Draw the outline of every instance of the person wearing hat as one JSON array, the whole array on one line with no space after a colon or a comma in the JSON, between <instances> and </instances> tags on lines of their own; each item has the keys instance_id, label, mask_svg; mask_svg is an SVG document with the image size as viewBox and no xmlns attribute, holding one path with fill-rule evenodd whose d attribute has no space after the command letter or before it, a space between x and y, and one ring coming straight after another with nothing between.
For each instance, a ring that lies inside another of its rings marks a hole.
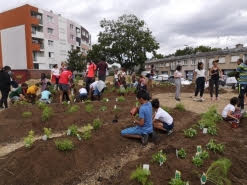
<instances>
[{"instance_id":1,"label":"person wearing hat","mask_svg":"<svg viewBox=\"0 0 247 185\"><path fill-rule=\"evenodd\" d=\"M5 109L8 108L8 102L7 102L9 91L10 93L11 79L11 68L9 66L5 66L1 71L0 69L0 89L2 96L0 100L0 108L5 108ZM4 103L4 107L3 106Z\"/></svg>"},{"instance_id":2,"label":"person wearing hat","mask_svg":"<svg viewBox=\"0 0 247 185\"><path fill-rule=\"evenodd\" d=\"M213 65L209 71L210 81L209 79L209 84L211 100L213 100L214 86L215 88L215 100L218 100L219 86L219 80L222 76L222 71L219 67L218 64L219 60L214 60L213 63Z\"/></svg>"}]
</instances>

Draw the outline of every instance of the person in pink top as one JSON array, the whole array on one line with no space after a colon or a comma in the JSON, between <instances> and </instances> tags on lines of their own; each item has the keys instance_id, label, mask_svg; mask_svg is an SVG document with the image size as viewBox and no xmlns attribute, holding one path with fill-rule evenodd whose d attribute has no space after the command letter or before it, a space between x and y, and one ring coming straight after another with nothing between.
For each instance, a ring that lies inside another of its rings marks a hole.
<instances>
[{"instance_id":1,"label":"person in pink top","mask_svg":"<svg viewBox=\"0 0 247 185\"><path fill-rule=\"evenodd\" d=\"M90 89L90 84L92 84L95 80L95 74L97 67L94 63L95 62L90 61L87 69L86 78L86 89L88 93Z\"/></svg>"},{"instance_id":2,"label":"person in pink top","mask_svg":"<svg viewBox=\"0 0 247 185\"><path fill-rule=\"evenodd\" d=\"M67 64L64 64L64 69L62 73L60 75L59 81L60 97L60 103L62 103L64 94L66 94L66 93L69 95L70 103L72 99L71 98L70 87L69 82L72 77L72 72L67 68Z\"/></svg>"}]
</instances>

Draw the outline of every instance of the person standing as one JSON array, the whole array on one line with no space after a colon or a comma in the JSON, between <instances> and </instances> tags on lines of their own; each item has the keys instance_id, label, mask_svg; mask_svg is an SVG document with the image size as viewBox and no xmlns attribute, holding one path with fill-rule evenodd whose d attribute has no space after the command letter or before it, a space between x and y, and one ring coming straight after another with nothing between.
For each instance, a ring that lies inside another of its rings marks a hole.
<instances>
[{"instance_id":1,"label":"person standing","mask_svg":"<svg viewBox=\"0 0 247 185\"><path fill-rule=\"evenodd\" d=\"M176 71L174 73L174 77L176 88L175 99L178 101L182 100L180 99L181 91L181 79L183 75L182 74L181 69L182 71L182 66L178 65L176 68Z\"/></svg>"},{"instance_id":2,"label":"person standing","mask_svg":"<svg viewBox=\"0 0 247 185\"><path fill-rule=\"evenodd\" d=\"M90 89L90 84L94 82L95 80L95 72L97 68L97 66L93 63L95 62L90 61L87 69L86 78L86 89L88 93Z\"/></svg>"},{"instance_id":3,"label":"person standing","mask_svg":"<svg viewBox=\"0 0 247 185\"><path fill-rule=\"evenodd\" d=\"M52 69L51 72L51 81L55 86L56 91L58 89L58 85L60 73L59 69L57 64L55 64Z\"/></svg>"},{"instance_id":4,"label":"person standing","mask_svg":"<svg viewBox=\"0 0 247 185\"><path fill-rule=\"evenodd\" d=\"M104 81L105 83L106 76L106 72L108 68L108 64L106 63L104 58L102 58L102 60L97 64L98 76L98 80Z\"/></svg>"},{"instance_id":5,"label":"person standing","mask_svg":"<svg viewBox=\"0 0 247 185\"><path fill-rule=\"evenodd\" d=\"M204 93L205 83L206 79L205 75L205 71L203 62L199 62L198 65L197 69L194 72L194 79L196 79L196 83L195 96L193 100L198 101L204 101L203 95ZM199 99L197 98L199 91L200 93L200 97Z\"/></svg>"},{"instance_id":6,"label":"person standing","mask_svg":"<svg viewBox=\"0 0 247 185\"><path fill-rule=\"evenodd\" d=\"M60 95L60 103L62 103L64 95L66 94L69 96L69 100L71 103L72 97L71 99L70 87L69 83L71 79L73 74L72 73L69 69L68 69L66 64L64 64L64 70L60 75L59 81Z\"/></svg>"},{"instance_id":7,"label":"person standing","mask_svg":"<svg viewBox=\"0 0 247 185\"><path fill-rule=\"evenodd\" d=\"M240 91L239 95L240 101L241 113L243 114L245 112L244 109L244 101L245 95L247 92L247 60L245 60L245 62L240 64L237 68L237 72L239 72L239 83Z\"/></svg>"},{"instance_id":8,"label":"person standing","mask_svg":"<svg viewBox=\"0 0 247 185\"><path fill-rule=\"evenodd\" d=\"M8 103L7 101L10 90L11 82L11 76L10 78L11 72L11 68L9 66L5 66L0 72L0 89L2 96L0 100L0 109L3 108L7 109L8 107ZM4 108L3 106L4 103Z\"/></svg>"},{"instance_id":9,"label":"person standing","mask_svg":"<svg viewBox=\"0 0 247 185\"><path fill-rule=\"evenodd\" d=\"M219 78L222 77L222 72L220 68L219 69L218 64L219 60L214 60L213 63L213 65L209 72L210 80L209 79L209 84L210 92L211 100L213 100L213 99L214 85L215 87L215 99L218 100L219 84Z\"/></svg>"}]
</instances>

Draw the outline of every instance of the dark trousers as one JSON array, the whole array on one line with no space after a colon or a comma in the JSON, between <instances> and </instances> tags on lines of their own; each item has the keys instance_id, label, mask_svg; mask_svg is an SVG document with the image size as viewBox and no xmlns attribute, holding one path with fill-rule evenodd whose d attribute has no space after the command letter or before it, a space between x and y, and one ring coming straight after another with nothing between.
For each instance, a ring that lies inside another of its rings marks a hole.
<instances>
[{"instance_id":1,"label":"dark trousers","mask_svg":"<svg viewBox=\"0 0 247 185\"><path fill-rule=\"evenodd\" d=\"M86 79L86 89L88 93L90 90L90 84L91 84L96 80L94 78L88 77Z\"/></svg>"},{"instance_id":2,"label":"dark trousers","mask_svg":"<svg viewBox=\"0 0 247 185\"><path fill-rule=\"evenodd\" d=\"M210 96L213 97L214 89L214 85L215 87L215 96L218 97L219 89L219 79L210 79L209 84L210 92Z\"/></svg>"},{"instance_id":3,"label":"dark trousers","mask_svg":"<svg viewBox=\"0 0 247 185\"><path fill-rule=\"evenodd\" d=\"M98 79L105 82L106 78L106 75L104 74L100 74L98 77Z\"/></svg>"},{"instance_id":4,"label":"dark trousers","mask_svg":"<svg viewBox=\"0 0 247 185\"><path fill-rule=\"evenodd\" d=\"M197 96L200 91L200 97L202 97L204 93L205 83L205 77L200 77L196 79L196 85L195 96Z\"/></svg>"},{"instance_id":5,"label":"dark trousers","mask_svg":"<svg viewBox=\"0 0 247 185\"><path fill-rule=\"evenodd\" d=\"M3 105L4 103L5 108L8 108L8 104L7 99L8 99L9 91L8 89L1 89L1 92L2 96L0 100L0 107L4 106Z\"/></svg>"},{"instance_id":6,"label":"dark trousers","mask_svg":"<svg viewBox=\"0 0 247 185\"><path fill-rule=\"evenodd\" d=\"M241 109L244 109L244 101L245 95L247 92L247 84L240 84L239 94L240 92L239 96L240 100L240 105Z\"/></svg>"}]
</instances>

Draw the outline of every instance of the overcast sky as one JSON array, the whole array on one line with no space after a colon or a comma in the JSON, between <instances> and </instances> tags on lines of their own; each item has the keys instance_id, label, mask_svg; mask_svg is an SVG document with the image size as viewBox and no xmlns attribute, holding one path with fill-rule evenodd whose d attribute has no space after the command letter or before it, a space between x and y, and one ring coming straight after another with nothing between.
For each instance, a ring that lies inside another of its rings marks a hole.
<instances>
[{"instance_id":1,"label":"overcast sky","mask_svg":"<svg viewBox=\"0 0 247 185\"><path fill-rule=\"evenodd\" d=\"M77 22L86 28L92 35L93 44L97 42L97 36L100 30L99 23L103 18L110 19L114 19L123 14L134 14L145 21L148 26L152 31L156 39L160 44L160 48L159 52L166 54L173 53L176 49L185 47L185 45L191 46L206 45L214 47L219 47L223 48L228 47L233 47L238 43L242 43L247 47L247 0L148 0L64 0L0 0L0 11L2 11L28 3L37 7L59 13L63 16Z\"/></svg>"}]
</instances>

